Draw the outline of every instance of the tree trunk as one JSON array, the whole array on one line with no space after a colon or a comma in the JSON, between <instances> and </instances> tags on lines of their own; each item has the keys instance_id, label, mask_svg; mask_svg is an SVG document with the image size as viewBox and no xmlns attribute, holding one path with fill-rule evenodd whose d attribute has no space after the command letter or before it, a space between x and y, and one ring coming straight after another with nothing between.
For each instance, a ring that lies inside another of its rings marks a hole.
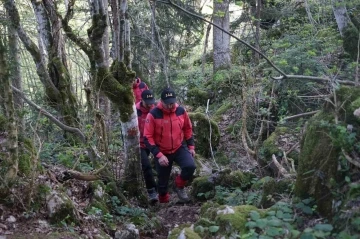
<instances>
[{"instance_id":1,"label":"tree trunk","mask_svg":"<svg viewBox=\"0 0 360 239\"><path fill-rule=\"evenodd\" d=\"M149 71L150 75L149 74L151 86L154 86L155 80L155 61L154 63L155 57L155 48L156 50L155 44L156 38L155 25L156 1L149 1L151 10L151 46L149 54L149 61L150 67L149 65L150 73Z\"/></svg>"},{"instance_id":2,"label":"tree trunk","mask_svg":"<svg viewBox=\"0 0 360 239\"><path fill-rule=\"evenodd\" d=\"M18 135L16 117L13 98L13 94L11 88L11 78L9 72L9 67L7 61L8 57L6 56L7 50L5 47L6 43L6 38L1 37L0 40L0 84L2 85L4 102L5 108L5 114L7 117L7 124L8 134L7 147L9 154L7 161L7 166L8 166L5 177L5 182L12 181L17 177L18 169ZM3 31L0 35L4 36L3 35Z\"/></svg>"},{"instance_id":3,"label":"tree trunk","mask_svg":"<svg viewBox=\"0 0 360 239\"><path fill-rule=\"evenodd\" d=\"M227 69L231 67L230 46L230 36L217 28L213 28L213 40L214 60L213 71L215 72L221 69ZM213 23L223 28L224 30L229 31L229 0L222 0L220 1L214 1Z\"/></svg>"},{"instance_id":4,"label":"tree trunk","mask_svg":"<svg viewBox=\"0 0 360 239\"><path fill-rule=\"evenodd\" d=\"M21 90L22 91L21 73L20 68L19 48L18 43L18 36L14 28L10 27L9 28L9 62L10 62L9 67L10 74L12 85ZM22 115L23 105L23 100L20 96L14 95L14 103L17 115L16 119L19 121L17 122L18 128L18 134L20 135L24 135L24 131L25 125L24 119Z\"/></svg>"},{"instance_id":5,"label":"tree trunk","mask_svg":"<svg viewBox=\"0 0 360 239\"><path fill-rule=\"evenodd\" d=\"M204 43L204 47L202 57L202 62L201 66L202 74L204 77L205 79L205 71L206 59L206 55L208 44L209 37L212 24L208 24L205 37Z\"/></svg>"},{"instance_id":6,"label":"tree trunk","mask_svg":"<svg viewBox=\"0 0 360 239\"><path fill-rule=\"evenodd\" d=\"M140 150L139 145L139 134L137 118L131 85L136 73L127 68L124 62L119 60L123 58L120 51L119 57L115 59L112 65L110 74L108 67L106 67L104 53L101 42L106 24L106 17L105 10L100 0L94 0L92 10L93 24L88 31L89 36L92 49L94 53L94 57L97 69L97 86L107 95L114 105L119 109L124 141L126 160L125 164L126 166L125 170L126 174L125 181L125 185L128 185L127 190L129 190L130 195L136 195L140 187L141 183ZM127 6L127 2L122 0L120 8L122 11L120 15L125 14ZM119 34L115 32L120 30L123 35L124 33L126 33L119 28L114 28L115 34ZM120 36L120 39L125 39L125 36ZM125 42L120 44L125 46ZM120 47L119 47L119 49L125 49Z\"/></svg>"},{"instance_id":7,"label":"tree trunk","mask_svg":"<svg viewBox=\"0 0 360 239\"><path fill-rule=\"evenodd\" d=\"M260 32L261 14L261 7L262 0L257 0L256 9L256 28L256 50L257 48L260 52ZM255 56L255 61L258 65L259 64L260 56L256 51Z\"/></svg>"},{"instance_id":8,"label":"tree trunk","mask_svg":"<svg viewBox=\"0 0 360 239\"><path fill-rule=\"evenodd\" d=\"M67 66L65 55L63 38L61 32L61 24L55 11L55 7L51 1L44 1L44 6L47 12L46 16L43 15L37 16L43 20L42 21L41 25L44 25L44 21L51 22L51 39L44 39L45 44L49 40L50 47L47 50L46 54L48 54L48 67L44 61L42 53L36 45L26 33L20 23L20 17L14 2L14 0L5 0L5 7L9 13L11 23L16 30L22 42L31 55L37 68L37 73L45 89L47 99L51 106L57 110L62 116L66 124L75 127L79 125L79 120L77 116L77 101L71 89L71 81ZM43 37L48 37L46 32ZM49 18L43 19L42 18L47 16Z\"/></svg>"},{"instance_id":9,"label":"tree trunk","mask_svg":"<svg viewBox=\"0 0 360 239\"><path fill-rule=\"evenodd\" d=\"M339 31L341 36L343 36L344 30L348 24L350 19L347 13L346 5L345 1L341 0L333 0L332 2L332 6L334 14Z\"/></svg>"}]
</instances>

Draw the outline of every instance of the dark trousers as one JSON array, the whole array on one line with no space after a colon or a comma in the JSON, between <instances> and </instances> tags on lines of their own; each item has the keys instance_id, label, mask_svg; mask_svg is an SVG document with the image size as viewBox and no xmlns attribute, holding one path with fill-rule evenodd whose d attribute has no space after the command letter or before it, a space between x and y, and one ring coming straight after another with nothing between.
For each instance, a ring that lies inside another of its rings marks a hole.
<instances>
[{"instance_id":1,"label":"dark trousers","mask_svg":"<svg viewBox=\"0 0 360 239\"><path fill-rule=\"evenodd\" d=\"M156 182L155 182L151 164L149 158L150 151L147 149L141 148L141 161L142 169L146 187L147 189L156 188Z\"/></svg>"},{"instance_id":2,"label":"dark trousers","mask_svg":"<svg viewBox=\"0 0 360 239\"><path fill-rule=\"evenodd\" d=\"M186 146L182 145L175 153L171 154L165 154L169 161L169 165L165 167L160 165L157 159L155 159L156 171L157 169L158 175L158 194L162 196L168 193L168 183L170 176L173 162L176 162L181 169L181 173L180 175L183 180L189 180L193 175L196 168L196 166L193 158Z\"/></svg>"}]
</instances>

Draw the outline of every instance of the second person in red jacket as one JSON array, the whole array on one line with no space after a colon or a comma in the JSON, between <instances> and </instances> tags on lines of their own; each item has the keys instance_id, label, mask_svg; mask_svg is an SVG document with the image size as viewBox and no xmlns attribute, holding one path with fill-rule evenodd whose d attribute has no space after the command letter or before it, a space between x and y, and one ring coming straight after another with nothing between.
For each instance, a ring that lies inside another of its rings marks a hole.
<instances>
[{"instance_id":1,"label":"second person in red jacket","mask_svg":"<svg viewBox=\"0 0 360 239\"><path fill-rule=\"evenodd\" d=\"M195 149L191 122L189 117L184 108L176 104L176 97L175 93L172 89L168 88L161 93L161 100L155 108L151 110L146 119L144 130L144 141L147 147L155 157L155 163L158 174L158 183L159 203L166 203L169 201L168 184L173 162L175 162L181 167L181 174L176 177L175 182L177 194L181 202L188 202L189 198L184 189L186 182L193 176L196 166L194 161ZM183 143L184 139L186 142L186 147Z\"/></svg>"},{"instance_id":2,"label":"second person in red jacket","mask_svg":"<svg viewBox=\"0 0 360 239\"><path fill-rule=\"evenodd\" d=\"M149 158L150 151L146 147L144 143L143 132L146 118L150 110L154 108L155 100L152 91L148 90L144 90L141 94L141 101L136 104L137 113L138 119L138 125L140 133L140 141L141 161L142 169L145 183L148 194L149 200L153 203L158 201L158 196L156 188L156 183L153 176L152 167Z\"/></svg>"}]
</instances>

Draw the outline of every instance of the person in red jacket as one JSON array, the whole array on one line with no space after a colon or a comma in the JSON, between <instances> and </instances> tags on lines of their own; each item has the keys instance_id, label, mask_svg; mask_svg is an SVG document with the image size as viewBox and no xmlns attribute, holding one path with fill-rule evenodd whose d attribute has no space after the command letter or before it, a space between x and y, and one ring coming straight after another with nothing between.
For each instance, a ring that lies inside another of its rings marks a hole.
<instances>
[{"instance_id":1,"label":"person in red jacket","mask_svg":"<svg viewBox=\"0 0 360 239\"><path fill-rule=\"evenodd\" d=\"M134 81L133 84L133 92L135 99L135 104L141 101L142 98L141 97L142 92L149 89L146 83L141 81L141 79L140 78L136 76Z\"/></svg>"},{"instance_id":2,"label":"person in red jacket","mask_svg":"<svg viewBox=\"0 0 360 239\"><path fill-rule=\"evenodd\" d=\"M151 109L154 108L155 100L152 91L148 90L144 90L141 94L141 101L136 104L137 113L138 117L138 125L140 133L140 141L141 161L142 169L145 183L148 194L149 200L150 202L154 203L158 201L158 195L156 189L156 183L153 176L152 167L149 158L150 151L146 147L144 143L143 133L144 129L145 121L148 114Z\"/></svg>"},{"instance_id":3,"label":"person in red jacket","mask_svg":"<svg viewBox=\"0 0 360 239\"><path fill-rule=\"evenodd\" d=\"M161 100L155 108L150 111L146 118L144 130L144 141L147 147L154 156L156 168L158 175L158 183L159 203L165 203L169 202L168 184L173 162L175 162L181 167L181 174L176 177L175 182L175 190L181 202L186 202L190 201L184 189L186 182L193 176L196 166L194 161L195 149L191 122L189 117L184 108L176 104L176 94L172 89L168 88L162 91L161 96ZM186 142L186 147L183 143L184 139Z\"/></svg>"}]
</instances>

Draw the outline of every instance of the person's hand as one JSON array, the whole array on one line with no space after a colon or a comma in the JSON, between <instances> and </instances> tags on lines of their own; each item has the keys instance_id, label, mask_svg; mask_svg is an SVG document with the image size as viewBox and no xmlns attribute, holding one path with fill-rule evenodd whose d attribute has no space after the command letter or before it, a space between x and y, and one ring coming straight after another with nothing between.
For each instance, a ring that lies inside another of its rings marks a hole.
<instances>
[{"instance_id":1,"label":"person's hand","mask_svg":"<svg viewBox=\"0 0 360 239\"><path fill-rule=\"evenodd\" d=\"M169 163L168 158L164 155L158 159L159 164L162 166L164 166L164 167L169 165Z\"/></svg>"},{"instance_id":2,"label":"person's hand","mask_svg":"<svg viewBox=\"0 0 360 239\"><path fill-rule=\"evenodd\" d=\"M193 158L194 156L195 158L195 150L193 149L189 149L189 151Z\"/></svg>"}]
</instances>

